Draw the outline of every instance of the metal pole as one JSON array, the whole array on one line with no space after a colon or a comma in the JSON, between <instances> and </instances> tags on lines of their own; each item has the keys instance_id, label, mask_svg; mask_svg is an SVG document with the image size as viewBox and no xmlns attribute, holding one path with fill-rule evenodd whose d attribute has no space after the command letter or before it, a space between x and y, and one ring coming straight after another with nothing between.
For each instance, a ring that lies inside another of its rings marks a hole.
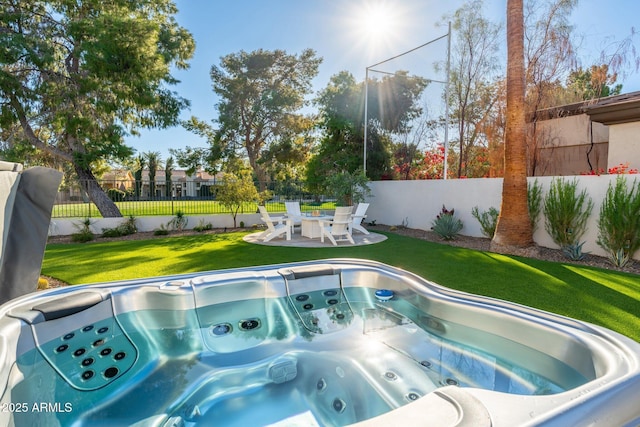
<instances>
[{"instance_id":1,"label":"metal pole","mask_svg":"<svg viewBox=\"0 0 640 427\"><path fill-rule=\"evenodd\" d=\"M447 180L448 170L448 140L449 118L449 93L450 71L450 60L451 38L451 21L448 24L448 32L447 36L448 38L447 55L446 72L445 95L445 122L444 145L444 174L443 179Z\"/></svg>"},{"instance_id":2,"label":"metal pole","mask_svg":"<svg viewBox=\"0 0 640 427\"><path fill-rule=\"evenodd\" d=\"M375 64L366 67L365 80L365 102L364 113L365 117L364 130L364 146L363 150L364 156L363 163L365 175L366 173L366 151L368 131L367 120L368 122L368 78L369 70L373 68L398 58L428 45L444 38L448 37L447 75L446 81L444 82L433 80L432 81L446 84L445 91L445 96L448 100L449 73L450 59L451 24L449 21L449 31L448 33L430 41L419 46ZM445 112L447 124L445 127L445 179L446 177L446 160L448 144L448 134L447 130L448 122L448 103L446 103L446 112ZM384 71L372 70L376 72L382 72ZM392 75L396 73L386 73Z\"/></svg>"},{"instance_id":3,"label":"metal pole","mask_svg":"<svg viewBox=\"0 0 640 427\"><path fill-rule=\"evenodd\" d=\"M367 66L365 76L365 101L364 110L364 135L363 158L363 170L366 177L367 159L367 147L368 125L368 75L369 69Z\"/></svg>"}]
</instances>

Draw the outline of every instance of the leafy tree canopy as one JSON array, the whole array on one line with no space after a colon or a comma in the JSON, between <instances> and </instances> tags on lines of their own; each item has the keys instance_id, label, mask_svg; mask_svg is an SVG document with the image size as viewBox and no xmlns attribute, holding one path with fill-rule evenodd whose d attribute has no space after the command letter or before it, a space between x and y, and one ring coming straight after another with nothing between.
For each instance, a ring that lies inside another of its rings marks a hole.
<instances>
[{"instance_id":1,"label":"leafy tree canopy","mask_svg":"<svg viewBox=\"0 0 640 427\"><path fill-rule=\"evenodd\" d=\"M465 3L451 16L446 16L442 19L452 22L454 38L451 50L451 60L449 94L448 102L452 116L456 118L456 124L450 143L458 148L455 154L457 158L456 177L473 176L473 172L468 167L473 160L473 153L481 147L489 145L483 128L490 117L495 104L499 97L499 87L496 83L499 68L498 54L502 27L491 22L477 12L484 8L482 0L473 0Z\"/></svg>"},{"instance_id":2,"label":"leafy tree canopy","mask_svg":"<svg viewBox=\"0 0 640 427\"><path fill-rule=\"evenodd\" d=\"M260 49L252 52L242 51L224 56L219 65L212 66L210 75L213 82L213 90L220 98L217 108L216 128L196 118L192 119L185 124L186 128L207 139L210 145L210 151L207 156L197 150L191 149L191 155L176 155L178 162L198 159L207 162L211 168L222 159L232 159L237 156L246 158L262 186L270 179L270 172L278 169L278 164L295 162L305 158L304 153L309 151L309 140L308 135L312 128L313 122L303 117L299 112L306 102L304 97L311 92L311 81L317 74L321 61L311 49L304 50L300 55L291 55L282 50L269 51Z\"/></svg>"},{"instance_id":3,"label":"leafy tree canopy","mask_svg":"<svg viewBox=\"0 0 640 427\"><path fill-rule=\"evenodd\" d=\"M237 227L236 221L238 212L245 203L259 201L260 196L253 182L250 170L244 169L235 173L224 173L222 177L222 184L217 189L217 199L222 205L230 210L232 214L234 223L234 228Z\"/></svg>"},{"instance_id":4,"label":"leafy tree canopy","mask_svg":"<svg viewBox=\"0 0 640 427\"><path fill-rule=\"evenodd\" d=\"M168 87L178 82L170 73L172 67L184 69L194 50L194 43L191 35L175 21L176 7L171 0L141 0L119 1L85 0L80 2L28 0L2 0L0 20L0 125L4 129L19 127L21 133L12 135L12 143L32 145L42 151L72 164L79 179L89 182L85 189L104 216L120 216L119 211L96 185L91 164L102 159L123 159L131 156L133 150L124 144L123 135L135 132L141 128L165 127L177 124L179 111L189 104Z\"/></svg>"},{"instance_id":5,"label":"leafy tree canopy","mask_svg":"<svg viewBox=\"0 0 640 427\"><path fill-rule=\"evenodd\" d=\"M574 93L578 101L588 100L620 94L622 89L622 84L615 84L617 77L616 73L610 74L608 64L603 64L599 66L593 65L588 69L579 68L571 73L567 80L567 91Z\"/></svg>"},{"instance_id":6,"label":"leafy tree canopy","mask_svg":"<svg viewBox=\"0 0 640 427\"><path fill-rule=\"evenodd\" d=\"M322 191L328 184L328 180L332 175L345 172L354 173L363 163L364 119L364 82L358 83L350 73L343 71L331 77L329 84L319 95L316 101L320 111L320 124L323 137L316 153L309 162L307 169L307 179L312 191ZM391 165L392 137L394 133L406 132L410 129L412 120L419 116L423 110L416 104L428 81L420 77L409 76L407 72L401 71L391 75L387 75L380 79L371 79L368 83L368 94L367 176L372 179L378 179L390 175Z\"/></svg>"}]
</instances>

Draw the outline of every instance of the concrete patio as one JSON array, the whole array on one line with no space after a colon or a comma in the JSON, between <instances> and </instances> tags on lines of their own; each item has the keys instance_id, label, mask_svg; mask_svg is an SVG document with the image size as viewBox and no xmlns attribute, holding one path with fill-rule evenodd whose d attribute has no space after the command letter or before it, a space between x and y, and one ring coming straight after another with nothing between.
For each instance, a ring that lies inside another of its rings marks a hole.
<instances>
[{"instance_id":1,"label":"concrete patio","mask_svg":"<svg viewBox=\"0 0 640 427\"><path fill-rule=\"evenodd\" d=\"M383 242L387 237L381 234L371 232L367 235L360 233L351 234L356 244L353 245L348 242L338 242L338 246L334 246L327 238L323 244L318 237L313 239L301 236L300 232L297 229L297 232L291 236L291 240L286 240L284 237L280 238L276 238L268 242L263 242L258 238L262 232L253 233L245 236L243 240L250 243L272 246L278 246L301 247L307 248L328 247L349 247L367 245Z\"/></svg>"}]
</instances>

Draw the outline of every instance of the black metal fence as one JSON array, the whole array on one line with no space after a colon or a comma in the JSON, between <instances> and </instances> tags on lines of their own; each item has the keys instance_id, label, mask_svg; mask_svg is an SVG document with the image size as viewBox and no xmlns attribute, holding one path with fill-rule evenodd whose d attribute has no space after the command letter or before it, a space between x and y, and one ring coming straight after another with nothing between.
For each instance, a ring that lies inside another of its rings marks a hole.
<instances>
[{"instance_id":1,"label":"black metal fence","mask_svg":"<svg viewBox=\"0 0 640 427\"><path fill-rule=\"evenodd\" d=\"M159 181L152 185L148 180L139 181L121 180L98 181L102 188L118 207L123 216L132 216L175 215L179 212L189 215L228 214L231 210L216 199L217 188L224 183L214 180L200 180L172 182L169 188L166 183ZM289 181L285 182L271 182L262 186L255 184L259 188L266 188L271 196L264 202L271 212L285 211L284 201L292 200L301 202L302 210L329 209L333 207L333 200L323 195L315 195L306 191L304 182ZM101 217L99 210L89 199L83 185L79 184L59 189L52 213L53 218L90 218ZM246 202L241 205L239 213L257 213L257 202Z\"/></svg>"}]
</instances>

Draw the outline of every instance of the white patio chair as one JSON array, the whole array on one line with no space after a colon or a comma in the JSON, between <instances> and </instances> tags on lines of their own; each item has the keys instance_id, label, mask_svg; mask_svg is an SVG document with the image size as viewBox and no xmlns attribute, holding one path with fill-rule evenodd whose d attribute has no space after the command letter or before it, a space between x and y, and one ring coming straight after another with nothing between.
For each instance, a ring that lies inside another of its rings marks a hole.
<instances>
[{"instance_id":1,"label":"white patio chair","mask_svg":"<svg viewBox=\"0 0 640 427\"><path fill-rule=\"evenodd\" d=\"M324 242L325 235L335 247L338 241L347 241L354 245L355 243L351 235L351 224L352 222L351 217L352 207L337 207L333 219L328 221L321 221L320 225L321 229L321 242Z\"/></svg>"},{"instance_id":2,"label":"white patio chair","mask_svg":"<svg viewBox=\"0 0 640 427\"><path fill-rule=\"evenodd\" d=\"M300 205L300 203L296 201L285 201L286 214L287 218L291 219L290 224L291 222L291 232L293 235L295 226L301 226L302 220L302 215Z\"/></svg>"},{"instance_id":3,"label":"white patio chair","mask_svg":"<svg viewBox=\"0 0 640 427\"><path fill-rule=\"evenodd\" d=\"M369 206L369 203L359 203L354 214L352 216L352 225L351 223L352 232L357 231L361 232L365 234L369 234L368 230L365 229L361 224L364 218L366 218L366 212Z\"/></svg>"},{"instance_id":4,"label":"white patio chair","mask_svg":"<svg viewBox=\"0 0 640 427\"><path fill-rule=\"evenodd\" d=\"M286 235L286 240L291 240L291 227L288 223L286 218L282 217L271 217L264 206L258 206L261 216L262 221L267 225L267 229L257 237L266 243L276 237Z\"/></svg>"}]
</instances>

